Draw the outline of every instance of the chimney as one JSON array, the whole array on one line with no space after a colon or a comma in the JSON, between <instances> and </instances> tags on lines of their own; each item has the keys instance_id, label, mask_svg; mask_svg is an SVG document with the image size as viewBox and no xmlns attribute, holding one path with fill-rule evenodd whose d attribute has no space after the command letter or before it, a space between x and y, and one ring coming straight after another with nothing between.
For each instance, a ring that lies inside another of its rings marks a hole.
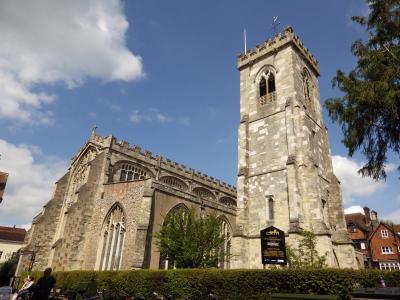
<instances>
[{"instance_id":1,"label":"chimney","mask_svg":"<svg viewBox=\"0 0 400 300\"><path fill-rule=\"evenodd\" d=\"M371 221L370 208L366 206L363 207L365 218L365 223L368 227L370 225Z\"/></svg>"},{"instance_id":2,"label":"chimney","mask_svg":"<svg viewBox=\"0 0 400 300\"><path fill-rule=\"evenodd\" d=\"M378 221L377 212L373 210L371 212L371 219L373 222L377 222Z\"/></svg>"}]
</instances>

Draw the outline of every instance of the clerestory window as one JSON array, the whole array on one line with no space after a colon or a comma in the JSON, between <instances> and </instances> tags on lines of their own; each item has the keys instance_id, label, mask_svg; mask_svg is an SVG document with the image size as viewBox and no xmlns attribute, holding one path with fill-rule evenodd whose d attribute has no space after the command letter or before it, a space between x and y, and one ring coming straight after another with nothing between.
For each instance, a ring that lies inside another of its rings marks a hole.
<instances>
[{"instance_id":1,"label":"clerestory window","mask_svg":"<svg viewBox=\"0 0 400 300\"><path fill-rule=\"evenodd\" d=\"M146 178L147 176L147 172L139 167L132 165L129 164L125 164L121 166L120 173L120 179L119 177L120 182L136 180L141 180Z\"/></svg>"}]
</instances>

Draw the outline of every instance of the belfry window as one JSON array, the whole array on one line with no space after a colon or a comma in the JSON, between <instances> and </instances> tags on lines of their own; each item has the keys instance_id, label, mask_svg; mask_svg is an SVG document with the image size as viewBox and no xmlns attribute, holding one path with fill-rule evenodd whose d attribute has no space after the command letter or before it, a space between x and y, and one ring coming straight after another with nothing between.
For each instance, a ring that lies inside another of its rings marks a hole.
<instances>
[{"instance_id":1,"label":"belfry window","mask_svg":"<svg viewBox=\"0 0 400 300\"><path fill-rule=\"evenodd\" d=\"M273 74L269 74L271 75L268 78L268 93L272 93L275 92L275 79Z\"/></svg>"},{"instance_id":2,"label":"belfry window","mask_svg":"<svg viewBox=\"0 0 400 300\"><path fill-rule=\"evenodd\" d=\"M259 91L260 97L261 97L265 96L267 93L267 86L266 81L264 77L262 77L259 84L259 89L260 93Z\"/></svg>"},{"instance_id":3,"label":"belfry window","mask_svg":"<svg viewBox=\"0 0 400 300\"><path fill-rule=\"evenodd\" d=\"M259 81L259 99L260 105L265 105L266 103L274 101L276 98L276 91L275 78L274 74L270 71L267 71L261 75L261 77Z\"/></svg>"},{"instance_id":4,"label":"belfry window","mask_svg":"<svg viewBox=\"0 0 400 300\"><path fill-rule=\"evenodd\" d=\"M305 103L309 105L312 110L313 106L312 108L313 94L313 87L310 74L306 68L304 68L302 73L303 87L303 91L304 95Z\"/></svg>"}]
</instances>

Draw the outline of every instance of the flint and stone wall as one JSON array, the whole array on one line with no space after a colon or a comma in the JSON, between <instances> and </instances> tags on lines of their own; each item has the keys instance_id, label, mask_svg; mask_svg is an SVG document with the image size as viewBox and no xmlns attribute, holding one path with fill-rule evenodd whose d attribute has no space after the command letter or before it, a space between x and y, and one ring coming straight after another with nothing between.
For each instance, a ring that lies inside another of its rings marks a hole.
<instances>
[{"instance_id":1,"label":"flint and stone wall","mask_svg":"<svg viewBox=\"0 0 400 300\"><path fill-rule=\"evenodd\" d=\"M279 35L245 54L239 55L238 64L240 75L240 123L238 133L238 171L237 190L238 214L233 241L233 254L238 254L231 265L237 268L262 268L259 237L261 229L273 225L286 232L288 245L296 247L302 230L312 230L317 236L317 248L320 254L328 254L327 265L335 267L356 267L354 251L346 231L339 183L333 173L327 130L323 122L319 95L317 62L303 45L291 28L287 28L283 35ZM259 85L261 75L270 72L274 74L276 90L266 104L260 96ZM308 74L310 82L310 97L305 96L304 74ZM269 201L273 202L273 218L269 218Z\"/></svg>"},{"instance_id":2,"label":"flint and stone wall","mask_svg":"<svg viewBox=\"0 0 400 300\"><path fill-rule=\"evenodd\" d=\"M213 212L222 217L228 222L230 228L234 227L236 212L236 192L235 188L216 179L159 156L155 157L148 151L142 152L139 146L132 147L125 141L117 142L113 136L102 137L93 132L89 139L72 160L70 169L56 184L54 195L41 212L33 221L32 229L27 234L25 251L35 251L35 260L32 270L42 270L46 267L52 267L54 271L69 270L94 270L100 268L105 221L108 215L117 204L123 210L124 235L119 269L159 268L159 252L152 237L160 228L166 215L177 205L195 208L198 214L203 210L206 214ZM142 169L146 174L145 178L120 181L118 170L123 165L131 165ZM21 256L17 272L28 269L30 256Z\"/></svg>"}]
</instances>

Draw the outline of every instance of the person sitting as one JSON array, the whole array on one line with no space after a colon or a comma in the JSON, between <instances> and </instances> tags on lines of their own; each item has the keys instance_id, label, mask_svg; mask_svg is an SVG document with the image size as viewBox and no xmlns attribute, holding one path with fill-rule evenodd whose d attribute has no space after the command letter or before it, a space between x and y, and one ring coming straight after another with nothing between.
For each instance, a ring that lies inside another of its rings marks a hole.
<instances>
[{"instance_id":1,"label":"person sitting","mask_svg":"<svg viewBox=\"0 0 400 300\"><path fill-rule=\"evenodd\" d=\"M20 290L13 296L13 300L16 300L21 298L31 292L32 292L31 288L34 283L34 279L33 277L28 275L24 280L24 283Z\"/></svg>"}]
</instances>

